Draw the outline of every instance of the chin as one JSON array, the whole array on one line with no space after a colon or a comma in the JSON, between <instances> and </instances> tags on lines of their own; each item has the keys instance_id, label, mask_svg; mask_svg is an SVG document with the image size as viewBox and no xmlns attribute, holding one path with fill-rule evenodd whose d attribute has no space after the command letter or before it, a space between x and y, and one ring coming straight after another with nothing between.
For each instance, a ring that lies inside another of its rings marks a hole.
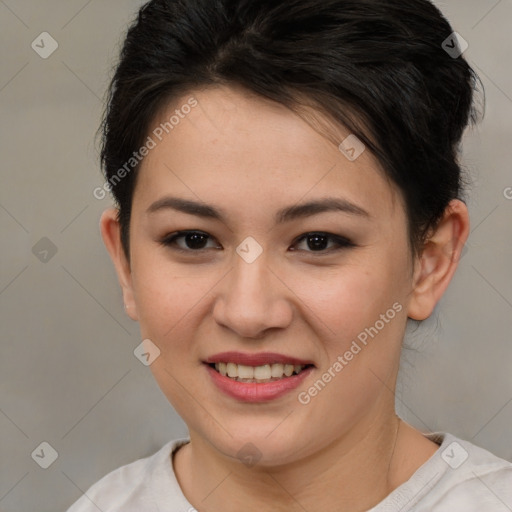
<instances>
[{"instance_id":1,"label":"chin","mask_svg":"<svg viewBox=\"0 0 512 512\"><path fill-rule=\"evenodd\" d=\"M219 429L214 432L203 432L202 437L214 448L227 457L238 460L249 467L256 465L263 467L273 467L294 462L299 458L305 457L311 449L311 443L307 441L303 430L283 424L288 421L283 419L285 415L280 420L251 422L246 419L235 424L222 424L229 431L228 435L223 429Z\"/></svg>"}]
</instances>

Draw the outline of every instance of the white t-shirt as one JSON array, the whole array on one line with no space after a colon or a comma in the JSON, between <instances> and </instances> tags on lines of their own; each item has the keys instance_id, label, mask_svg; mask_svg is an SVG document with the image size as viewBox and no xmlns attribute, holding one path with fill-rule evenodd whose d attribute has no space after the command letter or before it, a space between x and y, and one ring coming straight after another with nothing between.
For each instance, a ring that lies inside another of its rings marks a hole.
<instances>
[{"instance_id":1,"label":"white t-shirt","mask_svg":"<svg viewBox=\"0 0 512 512\"><path fill-rule=\"evenodd\" d=\"M397 488L369 512L503 512L512 511L512 464L479 447L448 434L432 433L425 436L441 446L436 453L413 474L410 479ZM94 484L67 512L174 512L192 512L196 510L186 499L177 481L173 468L171 453L190 440L184 438L168 442L155 454L116 469Z\"/></svg>"}]
</instances>

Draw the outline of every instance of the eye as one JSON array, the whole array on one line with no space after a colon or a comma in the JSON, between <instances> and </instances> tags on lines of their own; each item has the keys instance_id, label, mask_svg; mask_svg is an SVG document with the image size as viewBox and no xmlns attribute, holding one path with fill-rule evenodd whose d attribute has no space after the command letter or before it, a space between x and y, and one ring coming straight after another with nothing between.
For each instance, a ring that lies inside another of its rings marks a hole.
<instances>
[{"instance_id":1,"label":"eye","mask_svg":"<svg viewBox=\"0 0 512 512\"><path fill-rule=\"evenodd\" d=\"M311 232L303 235L296 240L290 250L297 251L294 247L301 243L306 243L307 249L298 249L306 252L327 253L341 249L355 246L351 241L344 237L324 232ZM199 231L180 231L167 236L160 242L163 245L182 252L200 252L205 249L212 248L218 249L222 247L214 244L208 247L208 242L214 239L206 233Z\"/></svg>"},{"instance_id":2,"label":"eye","mask_svg":"<svg viewBox=\"0 0 512 512\"><path fill-rule=\"evenodd\" d=\"M343 248L354 247L355 245L349 240L340 236L323 232L314 232L310 233L307 233L301 236L295 243L295 245L304 241L309 249L305 252L331 252L331 250L338 250ZM333 242L334 246L329 246L329 242ZM295 248L290 250L296 250Z\"/></svg>"},{"instance_id":3,"label":"eye","mask_svg":"<svg viewBox=\"0 0 512 512\"><path fill-rule=\"evenodd\" d=\"M180 251L191 252L198 252L206 248L212 248L212 247L207 247L208 240L212 239L209 234L199 231L181 231L167 236L161 241L162 245L167 246ZM178 239L182 241L182 244L178 243ZM218 246L212 246L214 248L218 248Z\"/></svg>"}]
</instances>

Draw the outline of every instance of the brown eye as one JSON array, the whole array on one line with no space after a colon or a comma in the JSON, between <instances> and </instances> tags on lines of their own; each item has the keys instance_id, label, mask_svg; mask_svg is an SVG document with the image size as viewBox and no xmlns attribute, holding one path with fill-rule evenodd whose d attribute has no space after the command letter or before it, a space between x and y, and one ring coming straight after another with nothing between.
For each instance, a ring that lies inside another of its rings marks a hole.
<instances>
[{"instance_id":1,"label":"brown eye","mask_svg":"<svg viewBox=\"0 0 512 512\"><path fill-rule=\"evenodd\" d=\"M197 252L209 247L206 245L211 238L208 234L198 231L182 231L168 236L162 240L162 244L179 250L193 252ZM181 242L177 243L179 239ZM217 248L219 247L215 246L213 247Z\"/></svg>"},{"instance_id":2,"label":"brown eye","mask_svg":"<svg viewBox=\"0 0 512 512\"><path fill-rule=\"evenodd\" d=\"M337 250L349 247L353 247L354 245L351 241L343 237L328 233L318 232L304 234L297 240L296 244L306 242L307 249L299 249L302 250L306 250L306 252L331 252L331 250ZM330 241L333 245L329 246Z\"/></svg>"}]
</instances>

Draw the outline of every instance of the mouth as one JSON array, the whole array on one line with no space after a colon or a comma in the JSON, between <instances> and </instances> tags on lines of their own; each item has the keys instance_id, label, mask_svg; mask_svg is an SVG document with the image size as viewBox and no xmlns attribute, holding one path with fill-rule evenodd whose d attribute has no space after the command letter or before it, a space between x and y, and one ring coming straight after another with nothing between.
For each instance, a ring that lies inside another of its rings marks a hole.
<instances>
[{"instance_id":1,"label":"mouth","mask_svg":"<svg viewBox=\"0 0 512 512\"><path fill-rule=\"evenodd\" d=\"M307 377L316 367L311 361L303 360L292 357L274 353L252 353L225 352L211 357L203 363L217 389L230 397L242 402L267 402L284 396L302 384Z\"/></svg>"},{"instance_id":2,"label":"mouth","mask_svg":"<svg viewBox=\"0 0 512 512\"><path fill-rule=\"evenodd\" d=\"M274 363L256 366L243 365L230 362L207 363L211 368L221 375L237 382L263 384L277 381L297 375L314 366L310 364Z\"/></svg>"}]
</instances>

